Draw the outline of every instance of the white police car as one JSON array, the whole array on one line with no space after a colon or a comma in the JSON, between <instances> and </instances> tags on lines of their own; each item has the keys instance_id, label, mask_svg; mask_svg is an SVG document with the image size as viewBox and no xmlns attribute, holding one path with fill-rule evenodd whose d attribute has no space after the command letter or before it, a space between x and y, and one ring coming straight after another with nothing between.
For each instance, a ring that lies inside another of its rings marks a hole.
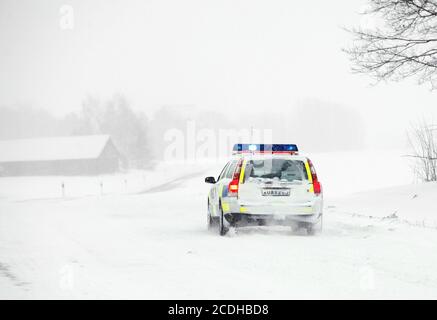
<instances>
[{"instance_id":1,"label":"white police car","mask_svg":"<svg viewBox=\"0 0 437 320\"><path fill-rule=\"evenodd\" d=\"M299 156L297 146L293 144L235 144L233 150L233 159L226 164L217 179L210 177L205 178L205 182L213 184L208 196L208 210L207 214L208 228L218 227L220 235L225 235L231 227L254 225L282 225L291 226L292 229L305 228L308 234L314 234L317 228L321 229L322 223L323 200L322 189L312 162L307 157Z\"/></svg>"}]
</instances>

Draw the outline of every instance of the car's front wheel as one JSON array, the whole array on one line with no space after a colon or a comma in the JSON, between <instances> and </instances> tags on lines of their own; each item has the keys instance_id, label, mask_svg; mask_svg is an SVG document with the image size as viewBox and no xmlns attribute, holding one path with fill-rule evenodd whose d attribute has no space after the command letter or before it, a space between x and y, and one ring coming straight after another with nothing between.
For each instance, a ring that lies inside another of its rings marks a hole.
<instances>
[{"instance_id":1,"label":"car's front wheel","mask_svg":"<svg viewBox=\"0 0 437 320\"><path fill-rule=\"evenodd\" d=\"M209 212L207 215L207 228L208 230L212 230L214 226L214 222Z\"/></svg>"},{"instance_id":2,"label":"car's front wheel","mask_svg":"<svg viewBox=\"0 0 437 320\"><path fill-rule=\"evenodd\" d=\"M215 221L211 214L211 206L209 201L208 199L207 221L207 226L208 230L212 230L215 226L216 228L216 219Z\"/></svg>"}]
</instances>

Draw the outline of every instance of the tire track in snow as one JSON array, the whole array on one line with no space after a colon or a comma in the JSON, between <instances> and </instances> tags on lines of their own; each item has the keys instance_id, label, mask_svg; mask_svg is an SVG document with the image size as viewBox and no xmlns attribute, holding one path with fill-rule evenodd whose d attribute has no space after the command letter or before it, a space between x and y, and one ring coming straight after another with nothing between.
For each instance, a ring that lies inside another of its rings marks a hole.
<instances>
[{"instance_id":1,"label":"tire track in snow","mask_svg":"<svg viewBox=\"0 0 437 320\"><path fill-rule=\"evenodd\" d=\"M203 174L206 171L200 171L198 172L197 172L185 175L182 176L169 181L162 184L158 185L152 187L137 193L138 194L156 193L161 192L172 190L177 188L180 186L189 179L197 177Z\"/></svg>"}]
</instances>

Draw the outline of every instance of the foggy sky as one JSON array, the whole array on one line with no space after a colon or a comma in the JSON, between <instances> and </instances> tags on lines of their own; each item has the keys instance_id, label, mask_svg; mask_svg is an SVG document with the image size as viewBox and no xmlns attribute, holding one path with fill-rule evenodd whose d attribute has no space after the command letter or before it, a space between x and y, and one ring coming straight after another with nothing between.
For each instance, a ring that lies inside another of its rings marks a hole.
<instances>
[{"instance_id":1,"label":"foggy sky","mask_svg":"<svg viewBox=\"0 0 437 320\"><path fill-rule=\"evenodd\" d=\"M234 115L237 109L241 112L279 112L287 110L308 99L339 105L359 111L367 128L368 141L372 143L389 142L403 135L409 121L422 117L437 116L437 104L429 87L417 85L414 80L370 86L371 78L350 74L350 63L341 49L350 45L351 37L341 28L359 25L363 18L358 13L366 2L361 0L313 1L205 0L105 1L0 0L0 106L26 104L48 109L54 114L61 115L79 109L85 96L90 94L105 98L115 93L125 94L136 108L151 114L161 105L193 105L204 110L218 110ZM74 26L73 30L60 28L60 8L65 4L73 6Z\"/></svg>"}]
</instances>

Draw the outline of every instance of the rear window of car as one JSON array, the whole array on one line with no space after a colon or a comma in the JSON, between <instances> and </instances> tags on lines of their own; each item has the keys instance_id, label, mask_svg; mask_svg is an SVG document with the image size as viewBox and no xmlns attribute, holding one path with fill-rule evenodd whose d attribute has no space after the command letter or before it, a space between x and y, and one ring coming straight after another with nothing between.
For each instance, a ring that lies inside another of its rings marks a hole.
<instances>
[{"instance_id":1,"label":"rear window of car","mask_svg":"<svg viewBox=\"0 0 437 320\"><path fill-rule=\"evenodd\" d=\"M274 179L291 182L294 181L301 181L308 180L308 176L306 170L304 162L300 160L278 159L268 159L264 160L249 160L246 166L246 173L245 182L249 178Z\"/></svg>"},{"instance_id":2,"label":"rear window of car","mask_svg":"<svg viewBox=\"0 0 437 320\"><path fill-rule=\"evenodd\" d=\"M232 161L232 163L230 164L226 173L226 178L231 179L232 179L233 175L234 172L236 167L237 161Z\"/></svg>"},{"instance_id":3,"label":"rear window of car","mask_svg":"<svg viewBox=\"0 0 437 320\"><path fill-rule=\"evenodd\" d=\"M228 169L231 162L228 162L225 166L220 173L218 178L217 181L218 181L224 178L226 174L227 169Z\"/></svg>"}]
</instances>

